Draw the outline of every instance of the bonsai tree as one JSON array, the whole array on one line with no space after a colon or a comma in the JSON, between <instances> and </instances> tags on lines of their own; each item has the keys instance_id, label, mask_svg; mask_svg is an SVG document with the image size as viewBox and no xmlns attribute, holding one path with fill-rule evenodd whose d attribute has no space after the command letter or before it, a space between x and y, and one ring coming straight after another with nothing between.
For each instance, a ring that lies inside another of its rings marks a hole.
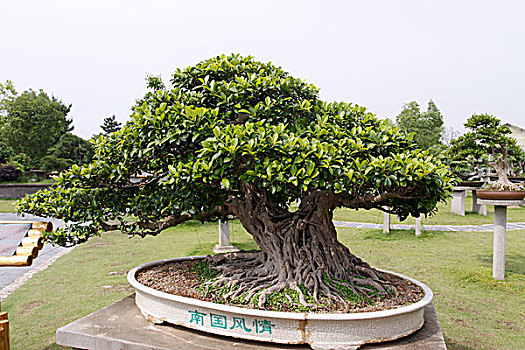
<instances>
[{"instance_id":1,"label":"bonsai tree","mask_svg":"<svg viewBox=\"0 0 525 350\"><path fill-rule=\"evenodd\" d=\"M446 200L452 181L447 168L428 153L413 148L414 143L388 121L377 119L363 107L347 103L326 103L319 99L317 88L293 77L269 63L260 63L249 57L232 55L213 58L174 73L169 85L164 85L158 77L148 78L149 92L134 105L130 121L119 131L97 140L94 159L89 165L72 167L58 176L56 187L24 198L18 206L18 211L60 218L71 222L69 226L48 235L48 239L63 245L77 244L109 228L117 228L131 235L155 235L167 228L190 220L213 221L235 217L253 237L260 250L218 255L210 258L219 274L214 284L232 287L225 300L248 293L247 301L258 292L257 304L262 307L268 294L288 287L299 292L302 304L306 304L305 296L344 303L343 289L363 298L372 295L386 295L395 288L379 273L338 241L332 218L334 208L370 209L377 208L403 217L434 213L437 202ZM130 176L136 173L151 174L140 183L130 182ZM297 211L290 210L290 204L300 202ZM109 220L117 220L118 226L106 225Z\"/></svg>"},{"instance_id":2,"label":"bonsai tree","mask_svg":"<svg viewBox=\"0 0 525 350\"><path fill-rule=\"evenodd\" d=\"M511 131L507 125L501 124L501 120L493 116L486 114L473 114L464 125L470 131L452 141L448 152L449 156L453 159L469 160L487 165L494 169L498 175L498 180L488 185L488 189L499 190L521 190L521 188L513 183L508 179L509 169L512 164L512 160L520 158L523 152L517 145L516 139L510 136Z\"/></svg>"}]
</instances>

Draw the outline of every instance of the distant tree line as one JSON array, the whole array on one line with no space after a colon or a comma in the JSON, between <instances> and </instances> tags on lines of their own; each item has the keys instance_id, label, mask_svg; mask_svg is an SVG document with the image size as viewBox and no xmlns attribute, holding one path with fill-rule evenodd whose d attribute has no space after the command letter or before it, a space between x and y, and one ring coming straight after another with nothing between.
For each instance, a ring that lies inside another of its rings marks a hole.
<instances>
[{"instance_id":1,"label":"distant tree line","mask_svg":"<svg viewBox=\"0 0 525 350\"><path fill-rule=\"evenodd\" d=\"M439 155L446 147L441 141L444 130L443 124L444 126L443 116L433 101L430 100L426 111L421 111L419 104L414 101L409 102L404 105L401 112L396 118L396 122L400 129L408 133L412 133L414 143L423 150L429 150L432 154Z\"/></svg>"},{"instance_id":2,"label":"distant tree line","mask_svg":"<svg viewBox=\"0 0 525 350\"><path fill-rule=\"evenodd\" d=\"M68 116L73 105L65 103L54 96L50 96L42 90L37 91L30 89L21 93L17 92L12 82L8 80L4 83L0 83L0 181L14 181L31 169L40 169L48 172L65 170L74 164L82 165L89 162L94 154L93 143L73 134L72 118ZM105 134L117 131L120 127L114 116L105 118L102 128Z\"/></svg>"},{"instance_id":3,"label":"distant tree line","mask_svg":"<svg viewBox=\"0 0 525 350\"><path fill-rule=\"evenodd\" d=\"M431 99L428 103L426 111L422 111L419 105L415 100L404 104L401 112L396 118L396 123L400 129L411 135L413 142L423 150L427 150L449 165L450 169L459 176L464 178L473 175L474 170L486 165L489 160L491 152L481 153L474 137L468 138L469 142L465 141L467 136L472 134L463 135L458 131L451 128L445 128L442 114ZM508 152L508 158L509 162L508 175L523 175L525 171L525 152L517 146L515 139L510 136L510 130L496 117L486 114L472 115L465 124L465 128L472 128L475 119L481 130L485 133L484 137L502 142L503 134L507 135L504 139ZM472 149L478 149L478 152L473 152Z\"/></svg>"},{"instance_id":4,"label":"distant tree line","mask_svg":"<svg viewBox=\"0 0 525 350\"><path fill-rule=\"evenodd\" d=\"M71 133L73 129L72 120L68 115L72 106L41 90L37 91L30 89L19 94L10 80L0 84L0 181L13 181L30 169L40 169L48 172L65 170L74 164L80 165L88 163L94 155L93 144L96 139L120 130L122 126L113 115L105 118L101 126L102 132L92 136L91 140L85 140ZM460 131L444 127L443 115L431 99L424 111L416 101L411 101L403 105L402 109L395 122L400 129L408 134L417 147L428 151L447 163L456 174L469 173L481 162L471 157L458 157L449 149L461 135ZM525 153L514 145L510 157L512 163L511 170L517 174L525 172Z\"/></svg>"}]
</instances>

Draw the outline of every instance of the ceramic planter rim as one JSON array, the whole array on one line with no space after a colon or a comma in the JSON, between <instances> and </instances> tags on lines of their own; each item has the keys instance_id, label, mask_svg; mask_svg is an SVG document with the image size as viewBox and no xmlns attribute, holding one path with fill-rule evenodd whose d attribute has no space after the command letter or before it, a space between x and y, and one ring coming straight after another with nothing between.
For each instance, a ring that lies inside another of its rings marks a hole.
<instances>
[{"instance_id":1,"label":"ceramic planter rim","mask_svg":"<svg viewBox=\"0 0 525 350\"><path fill-rule=\"evenodd\" d=\"M525 191L525 189L521 190L495 190L491 189L479 188L480 189L476 189L476 191L483 192L497 192L514 193L524 193Z\"/></svg>"},{"instance_id":2,"label":"ceramic planter rim","mask_svg":"<svg viewBox=\"0 0 525 350\"><path fill-rule=\"evenodd\" d=\"M477 192L478 199L495 200L499 199L504 200L520 200L525 198L525 190L512 191L508 190L501 190L483 189L479 189L475 191Z\"/></svg>"},{"instance_id":3,"label":"ceramic planter rim","mask_svg":"<svg viewBox=\"0 0 525 350\"><path fill-rule=\"evenodd\" d=\"M340 313L289 312L261 310L227 305L214 303L193 298L185 297L162 292L146 286L138 282L135 277L138 271L147 267L172 262L179 261L200 260L207 256L193 256L191 257L186 257L165 259L149 262L136 267L129 271L127 275L127 279L131 286L143 293L181 303L228 312L232 312L257 317L270 317L283 319L300 320L308 319L309 320L357 320L374 319L399 315L412 312L423 308L432 302L433 294L430 288L424 284L418 281L404 275L386 270L376 268L378 271L393 275L409 281L422 288L424 292L424 297L418 302L392 309L368 312Z\"/></svg>"}]
</instances>

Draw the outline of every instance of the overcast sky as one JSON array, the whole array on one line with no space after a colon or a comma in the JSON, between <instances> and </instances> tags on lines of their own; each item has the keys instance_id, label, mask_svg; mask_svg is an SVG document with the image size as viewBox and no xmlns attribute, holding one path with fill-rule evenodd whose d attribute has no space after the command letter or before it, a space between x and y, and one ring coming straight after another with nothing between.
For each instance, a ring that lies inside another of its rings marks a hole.
<instances>
[{"instance_id":1,"label":"overcast sky","mask_svg":"<svg viewBox=\"0 0 525 350\"><path fill-rule=\"evenodd\" d=\"M459 0L369 1L255 1L97 0L13 1L1 0L0 5L0 83L10 78L19 92L30 88L43 90L73 104L72 113L76 134L85 138L99 132L103 118L115 114L119 121L127 121L133 101L144 94L146 74L162 75L166 81L177 67L183 68L219 54L239 53L252 56L261 61L270 61L321 89L321 98L358 103L381 117L395 118L404 103L414 100L425 107L432 98L444 116L446 126L458 129L472 113L491 113L508 122L525 128L525 1L463 1Z\"/></svg>"}]
</instances>

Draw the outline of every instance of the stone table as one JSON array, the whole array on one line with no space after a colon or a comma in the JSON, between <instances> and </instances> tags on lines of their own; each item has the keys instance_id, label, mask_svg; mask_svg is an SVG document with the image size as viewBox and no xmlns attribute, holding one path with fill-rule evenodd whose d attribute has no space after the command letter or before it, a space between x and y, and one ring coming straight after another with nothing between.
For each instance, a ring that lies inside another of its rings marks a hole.
<instances>
[{"instance_id":1,"label":"stone table","mask_svg":"<svg viewBox=\"0 0 525 350\"><path fill-rule=\"evenodd\" d=\"M71 347L76 349L109 350L206 350L215 349L219 350L244 349L260 350L267 349L311 349L306 345L289 345L258 342L213 335L178 326L164 325L155 325L145 320L134 301L134 294L115 303L58 329L56 335L56 344ZM393 341L377 344L366 344L359 350L376 350L380 349L401 350L447 350L432 302L425 308L424 313L425 324L420 330L409 336Z\"/></svg>"},{"instance_id":2,"label":"stone table","mask_svg":"<svg viewBox=\"0 0 525 350\"><path fill-rule=\"evenodd\" d=\"M478 187L457 186L453 188L453 196L451 206L451 212L458 215L465 216L465 203L466 191L472 191L472 211L479 214L483 215L487 215L486 205L479 204L477 200L477 193Z\"/></svg>"},{"instance_id":3,"label":"stone table","mask_svg":"<svg viewBox=\"0 0 525 350\"><path fill-rule=\"evenodd\" d=\"M505 277L506 232L507 210L507 206L514 206L525 205L525 200L487 200L477 199L477 203L481 205L494 205L494 231L493 254L493 278L499 280L503 280Z\"/></svg>"},{"instance_id":4,"label":"stone table","mask_svg":"<svg viewBox=\"0 0 525 350\"><path fill-rule=\"evenodd\" d=\"M477 190L480 188L477 188L472 190L472 211L478 214L482 215L487 216L487 206L483 204L479 204L478 201Z\"/></svg>"}]
</instances>

